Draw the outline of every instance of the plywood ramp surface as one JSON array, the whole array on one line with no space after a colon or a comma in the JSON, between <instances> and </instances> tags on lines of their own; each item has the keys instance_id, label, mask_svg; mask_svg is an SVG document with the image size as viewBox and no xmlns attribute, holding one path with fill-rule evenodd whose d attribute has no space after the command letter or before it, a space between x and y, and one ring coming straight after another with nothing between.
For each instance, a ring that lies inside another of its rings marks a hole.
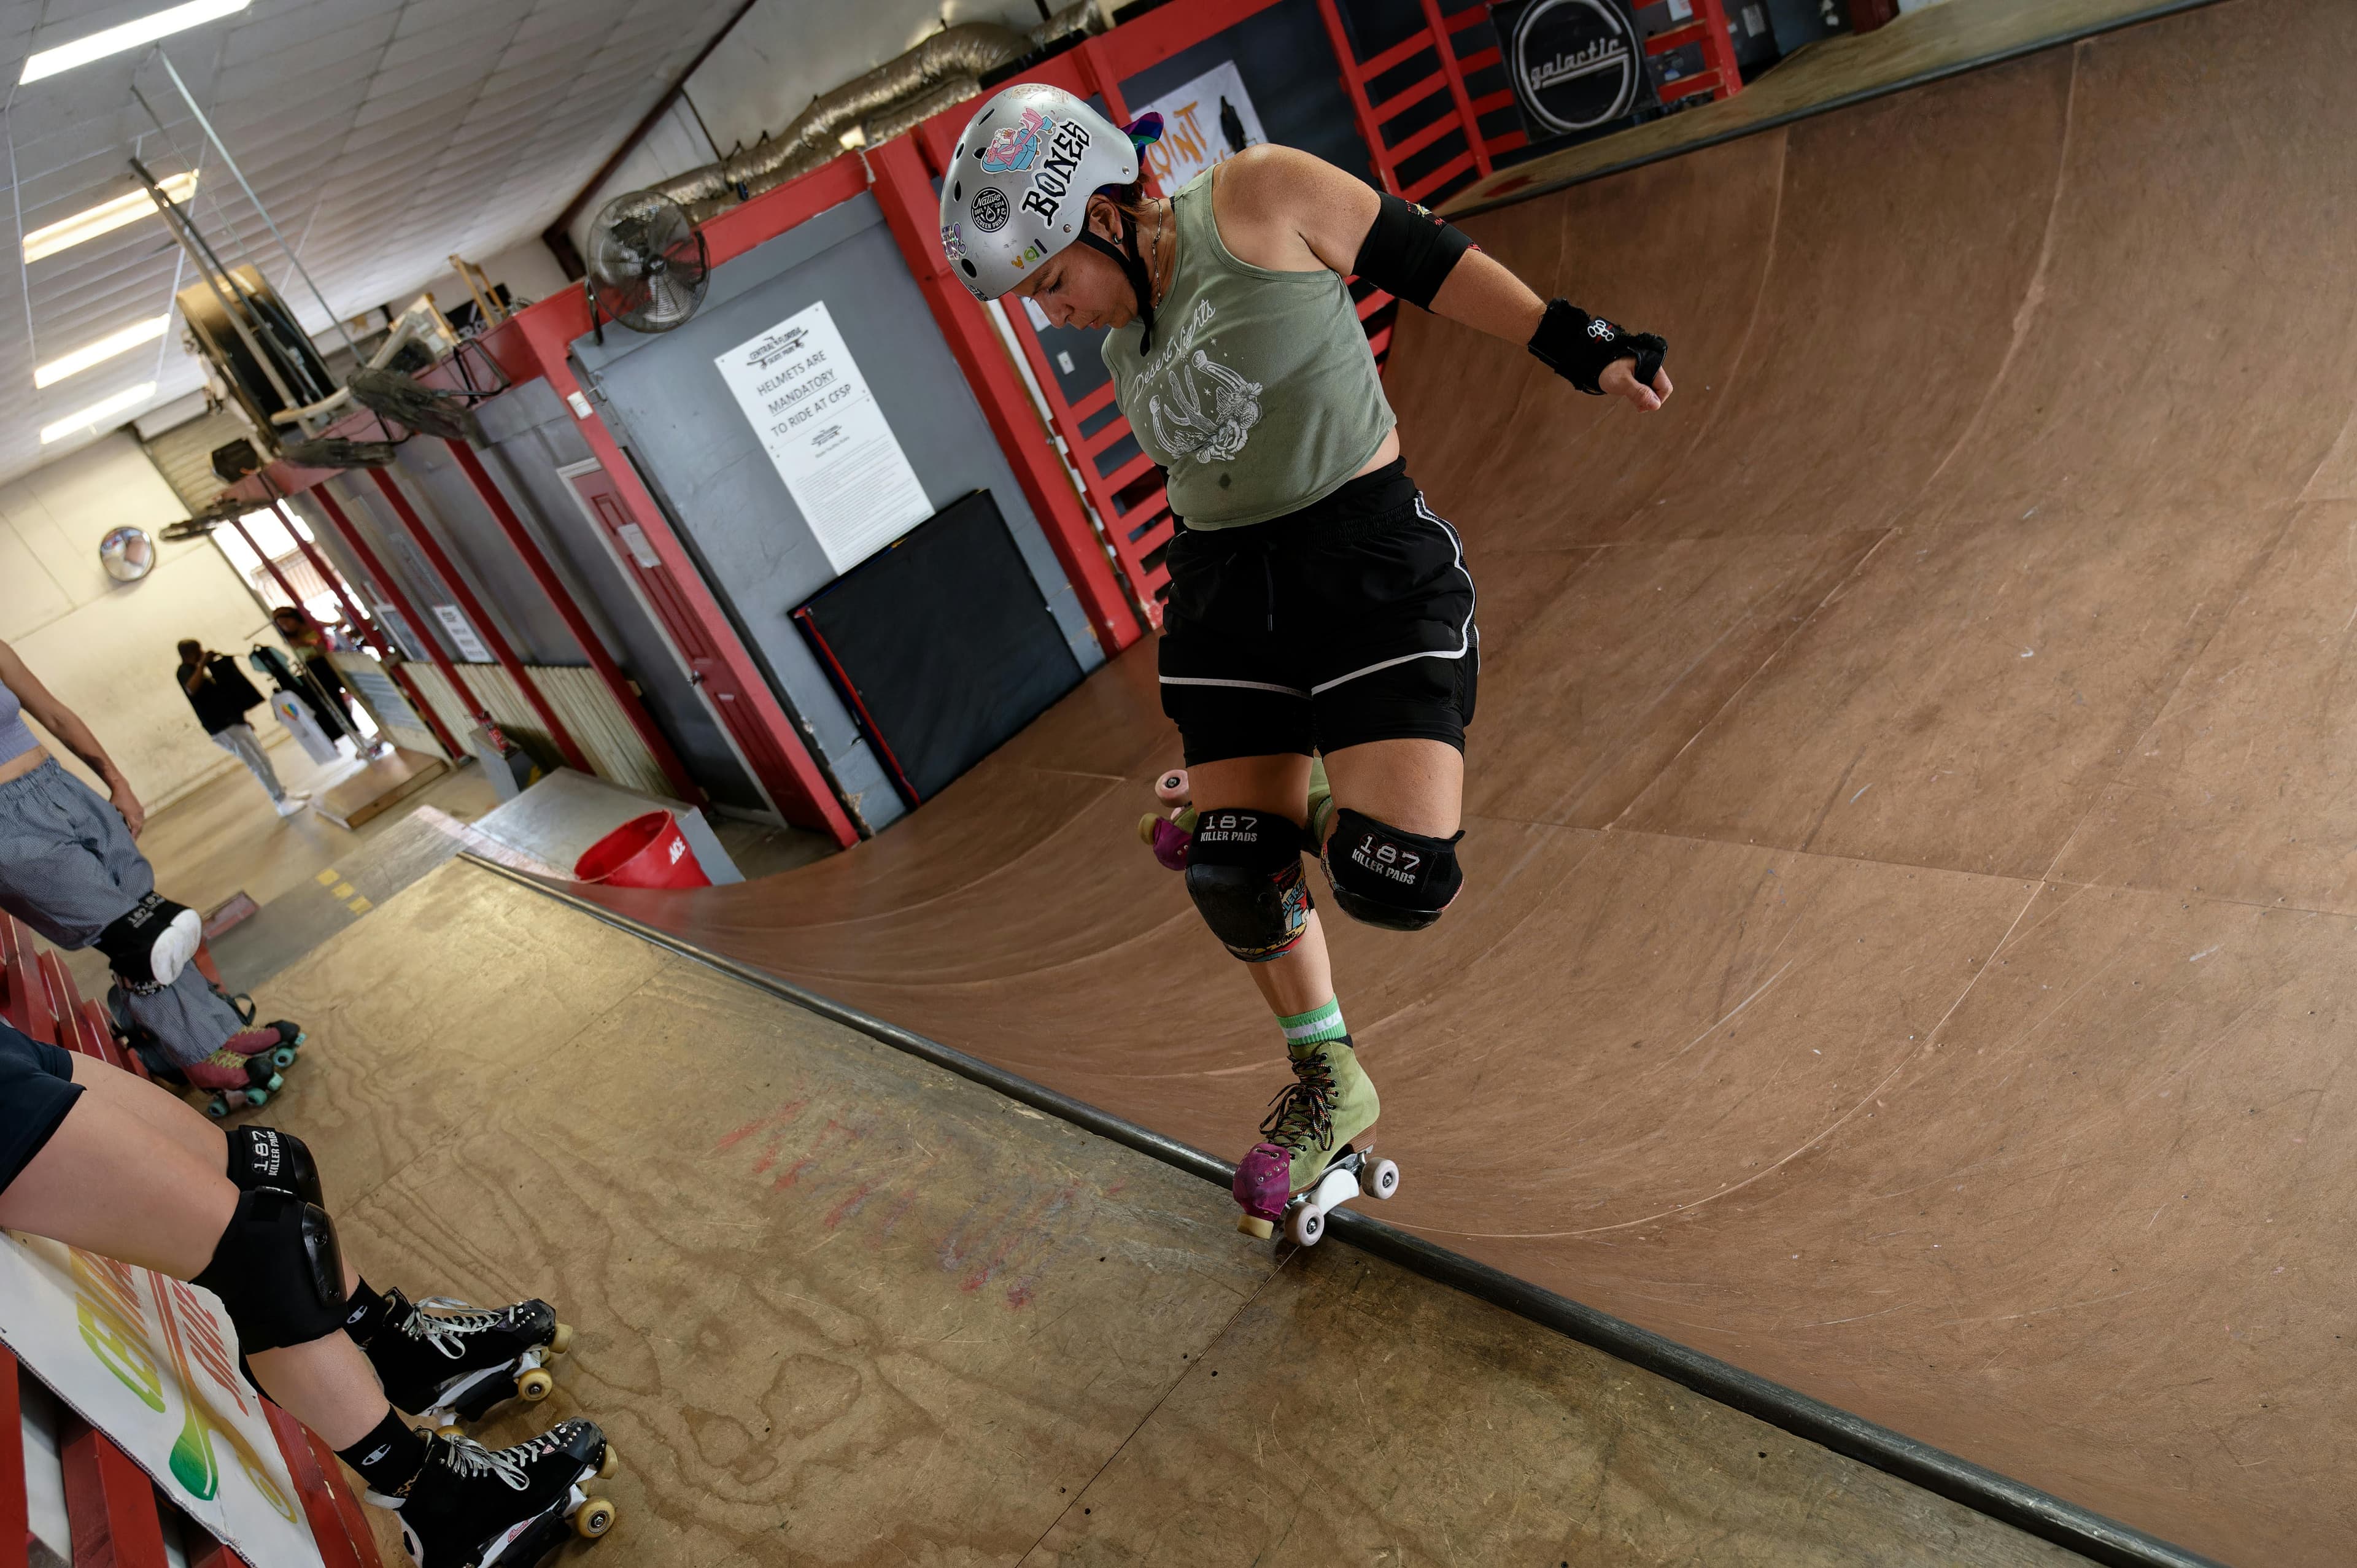
<instances>
[{"instance_id":1,"label":"plywood ramp surface","mask_svg":"<svg viewBox=\"0 0 2357 1568\"><path fill-rule=\"evenodd\" d=\"M1336 930L1340 993L1408 1182L1386 1216L1497 1266L2194 1550L2236 1563L2335 1568L2357 1526L2357 1373L2344 1324L2357 1218L2357 1083L2344 1069L2357 1005L2357 811L2349 714L2357 597L2357 294L2347 282L2357 210L2357 8L2340 0L2228 0L1573 188L1473 220L1479 242L1553 292L1669 338L1678 395L1652 418L1577 394L1514 348L1409 311L1387 373L1413 472L1463 532L1482 591L1485 667L1470 743L1466 894L1429 934ZM1142 648L877 843L775 881L686 896L603 895L616 908L1232 1158L1285 1076L1266 1013L1133 832L1154 772L1178 760Z\"/></svg>"},{"instance_id":2,"label":"plywood ramp surface","mask_svg":"<svg viewBox=\"0 0 2357 1568\"><path fill-rule=\"evenodd\" d=\"M1218 1190L463 863L442 867L274 982L266 1004L306 1021L315 1043L273 1113L318 1155L348 1252L375 1283L494 1303L540 1294L577 1327L547 1405L504 1409L481 1435L511 1442L576 1411L602 1423L619 1451L617 1532L572 1560L651 1568L767 1563L1586 1563L2042 1568L2081 1560L1448 1289L1339 1247L1288 1256L1235 1235Z\"/></svg>"}]
</instances>

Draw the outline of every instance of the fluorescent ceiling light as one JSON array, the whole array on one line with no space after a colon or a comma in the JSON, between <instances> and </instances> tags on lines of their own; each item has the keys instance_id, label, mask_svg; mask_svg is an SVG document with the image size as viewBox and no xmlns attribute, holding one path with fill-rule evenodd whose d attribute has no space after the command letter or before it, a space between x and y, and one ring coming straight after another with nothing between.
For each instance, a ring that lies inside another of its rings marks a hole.
<instances>
[{"instance_id":1,"label":"fluorescent ceiling light","mask_svg":"<svg viewBox=\"0 0 2357 1568\"><path fill-rule=\"evenodd\" d=\"M144 188L35 231L24 236L24 259L28 263L124 226L158 210L149 194ZM158 183L166 197L176 205L187 204L196 188L199 175L189 172L167 177Z\"/></svg>"},{"instance_id":2,"label":"fluorescent ceiling light","mask_svg":"<svg viewBox=\"0 0 2357 1568\"><path fill-rule=\"evenodd\" d=\"M44 388L164 336L172 316L168 312L135 324L35 370L34 378L37 389Z\"/></svg>"},{"instance_id":3,"label":"fluorescent ceiling light","mask_svg":"<svg viewBox=\"0 0 2357 1568\"><path fill-rule=\"evenodd\" d=\"M191 0L184 4L90 35L60 46L35 53L27 58L19 84L35 81L181 31L246 9L251 0Z\"/></svg>"},{"instance_id":4,"label":"fluorescent ceiling light","mask_svg":"<svg viewBox=\"0 0 2357 1568\"><path fill-rule=\"evenodd\" d=\"M114 415L125 413L152 397L156 389L156 382L149 381L108 398L78 412L70 417L44 426L40 432L40 444L48 445L64 437L92 429Z\"/></svg>"}]
</instances>

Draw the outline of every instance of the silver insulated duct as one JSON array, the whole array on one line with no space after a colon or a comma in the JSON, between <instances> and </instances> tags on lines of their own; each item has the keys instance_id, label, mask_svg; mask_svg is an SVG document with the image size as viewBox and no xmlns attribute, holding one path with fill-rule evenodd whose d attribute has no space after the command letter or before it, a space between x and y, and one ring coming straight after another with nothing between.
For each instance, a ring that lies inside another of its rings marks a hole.
<instances>
[{"instance_id":1,"label":"silver insulated duct","mask_svg":"<svg viewBox=\"0 0 2357 1568\"><path fill-rule=\"evenodd\" d=\"M979 94L979 78L1075 33L1097 33L1105 28L1098 0L1077 0L1027 32L984 21L947 27L871 71L820 96L780 133L713 164L674 177L651 188L681 203L696 223L822 166L843 152L843 135L856 128L869 144L885 141L943 110Z\"/></svg>"}]
</instances>

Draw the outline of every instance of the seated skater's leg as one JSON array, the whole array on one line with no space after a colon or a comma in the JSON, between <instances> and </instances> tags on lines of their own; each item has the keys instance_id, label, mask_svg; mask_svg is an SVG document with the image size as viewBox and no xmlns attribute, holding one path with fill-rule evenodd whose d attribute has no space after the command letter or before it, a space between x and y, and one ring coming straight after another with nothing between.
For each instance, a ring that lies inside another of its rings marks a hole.
<instances>
[{"instance_id":1,"label":"seated skater's leg","mask_svg":"<svg viewBox=\"0 0 2357 1568\"><path fill-rule=\"evenodd\" d=\"M401 1512L411 1555L423 1565L475 1561L487 1546L521 1530L556 1539L584 1498L581 1485L608 1467L605 1439L593 1423L568 1420L524 1444L493 1453L464 1439L414 1431L392 1409L369 1362L343 1330L350 1282L327 1212L297 1193L264 1185L242 1189L222 1168L231 1157L226 1141L210 1144L137 1091L158 1091L102 1063L39 1045L0 1023L0 1223L188 1281L221 1296L253 1375L266 1393L323 1436L368 1484L370 1501Z\"/></svg>"}]
</instances>

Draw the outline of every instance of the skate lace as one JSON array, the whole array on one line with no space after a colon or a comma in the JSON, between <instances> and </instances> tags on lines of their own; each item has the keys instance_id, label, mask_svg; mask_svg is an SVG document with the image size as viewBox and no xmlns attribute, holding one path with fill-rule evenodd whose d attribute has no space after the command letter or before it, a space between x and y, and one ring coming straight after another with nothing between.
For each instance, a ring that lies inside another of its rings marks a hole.
<instances>
[{"instance_id":1,"label":"skate lace","mask_svg":"<svg viewBox=\"0 0 2357 1568\"><path fill-rule=\"evenodd\" d=\"M490 1474L512 1490L522 1491L530 1485L525 1461L533 1456L544 1440L538 1439L508 1450L491 1451L471 1439L461 1436L448 1438L443 1458L446 1466L465 1477Z\"/></svg>"},{"instance_id":2,"label":"skate lace","mask_svg":"<svg viewBox=\"0 0 2357 1568\"><path fill-rule=\"evenodd\" d=\"M1272 1100L1272 1109L1260 1125L1260 1132L1272 1142L1290 1149L1323 1144L1330 1140L1333 1112L1339 1099L1331 1071L1322 1059L1312 1058L1294 1063L1297 1081L1279 1091Z\"/></svg>"},{"instance_id":3,"label":"skate lace","mask_svg":"<svg viewBox=\"0 0 2357 1568\"><path fill-rule=\"evenodd\" d=\"M465 1354L464 1337L497 1327L502 1316L501 1310L479 1308L456 1298L439 1296L425 1298L413 1304L413 1312L402 1326L404 1334L414 1339L422 1339L447 1359L458 1359ZM437 1310L431 1315L425 1310L428 1306Z\"/></svg>"}]
</instances>

